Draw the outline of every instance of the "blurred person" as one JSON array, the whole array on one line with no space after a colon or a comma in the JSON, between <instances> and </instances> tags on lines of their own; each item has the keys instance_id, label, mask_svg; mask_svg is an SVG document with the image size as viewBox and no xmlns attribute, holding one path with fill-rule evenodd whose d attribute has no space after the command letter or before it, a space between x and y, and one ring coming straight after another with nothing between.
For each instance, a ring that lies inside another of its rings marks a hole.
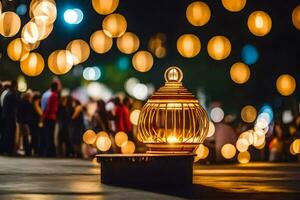
<instances>
[{"instance_id":1,"label":"blurred person","mask_svg":"<svg viewBox=\"0 0 300 200\"><path fill-rule=\"evenodd\" d=\"M20 99L17 111L17 119L19 130L19 149L21 145L20 145L22 142L23 149L20 150L24 150L26 156L30 156L31 154L31 135L29 125L32 120L31 115L31 100L32 96L31 92L29 92L27 91L21 95L21 99Z\"/></svg>"},{"instance_id":2,"label":"blurred person","mask_svg":"<svg viewBox=\"0 0 300 200\"><path fill-rule=\"evenodd\" d=\"M82 106L79 100L75 99L73 99L73 106L74 110L72 114L71 121L71 139L73 147L73 156L76 157L82 157L81 148L82 140L82 136L85 130L84 127L84 120L83 115Z\"/></svg>"},{"instance_id":3,"label":"blurred person","mask_svg":"<svg viewBox=\"0 0 300 200\"><path fill-rule=\"evenodd\" d=\"M11 81L11 82L8 89L3 92L2 92L1 96L2 116L3 130L1 140L2 152L5 154L10 155L14 155L16 126L18 101L17 86L17 81Z\"/></svg>"},{"instance_id":4,"label":"blurred person","mask_svg":"<svg viewBox=\"0 0 300 200\"><path fill-rule=\"evenodd\" d=\"M58 147L60 155L69 157L73 155L73 150L70 137L71 133L70 134L71 121L71 117L73 110L72 100L71 96L65 96L63 97L62 97L59 104L58 113L59 136L58 141Z\"/></svg>"},{"instance_id":5,"label":"blurred person","mask_svg":"<svg viewBox=\"0 0 300 200\"><path fill-rule=\"evenodd\" d=\"M40 155L39 146L41 138L43 123L43 113L40 103L41 105L41 96L39 92L35 92L33 95L32 99L31 108L31 119L29 123L29 125L31 136L31 147L33 151L33 155Z\"/></svg>"},{"instance_id":6,"label":"blurred person","mask_svg":"<svg viewBox=\"0 0 300 200\"><path fill-rule=\"evenodd\" d=\"M130 98L129 97L125 97L123 100L123 104L122 107L123 111L122 111L124 123L124 132L127 133L130 139L133 139L132 130L132 126L130 120L130 111L132 104L132 102Z\"/></svg>"},{"instance_id":7,"label":"blurred person","mask_svg":"<svg viewBox=\"0 0 300 200\"><path fill-rule=\"evenodd\" d=\"M97 103L97 108L92 118L92 129L96 131L96 132L103 131L109 132L110 130L110 128L108 114L105 108L105 102L103 100L99 100L95 103Z\"/></svg>"},{"instance_id":8,"label":"blurred person","mask_svg":"<svg viewBox=\"0 0 300 200\"><path fill-rule=\"evenodd\" d=\"M284 148L283 139L283 128L280 122L275 125L274 131L275 135L274 137L269 144L269 148L270 152L269 157L269 161L274 162L278 162L283 161L283 152Z\"/></svg>"},{"instance_id":9,"label":"blurred person","mask_svg":"<svg viewBox=\"0 0 300 200\"><path fill-rule=\"evenodd\" d=\"M58 84L54 81L51 85L51 94L48 98L46 106L44 111L43 112L43 119L44 119L43 123L44 127L43 128L43 132L40 147L42 156L46 156L55 157L56 153L55 149L54 138L55 125L57 118L57 114L59 101L58 92Z\"/></svg>"},{"instance_id":10,"label":"blurred person","mask_svg":"<svg viewBox=\"0 0 300 200\"><path fill-rule=\"evenodd\" d=\"M114 100L114 106L115 104L114 111L114 117L116 132L123 131L125 131L125 124L124 115L125 117L124 112L123 105L122 105L119 97L116 97Z\"/></svg>"}]
</instances>

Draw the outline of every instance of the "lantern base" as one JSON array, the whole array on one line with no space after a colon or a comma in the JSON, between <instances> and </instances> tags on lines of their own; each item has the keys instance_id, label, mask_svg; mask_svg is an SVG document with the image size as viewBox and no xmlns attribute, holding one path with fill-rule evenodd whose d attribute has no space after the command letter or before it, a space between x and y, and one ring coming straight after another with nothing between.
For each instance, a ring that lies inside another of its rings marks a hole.
<instances>
[{"instance_id":1,"label":"lantern base","mask_svg":"<svg viewBox=\"0 0 300 200\"><path fill-rule=\"evenodd\" d=\"M201 143L145 143L145 144L148 149L147 153L154 154L189 154L193 153L194 149Z\"/></svg>"},{"instance_id":2,"label":"lantern base","mask_svg":"<svg viewBox=\"0 0 300 200\"><path fill-rule=\"evenodd\" d=\"M134 186L156 186L160 187L165 186L180 186L191 185L192 183L194 154L98 154L97 157L97 161L102 164L100 168L101 178L101 183L113 185Z\"/></svg>"}]
</instances>

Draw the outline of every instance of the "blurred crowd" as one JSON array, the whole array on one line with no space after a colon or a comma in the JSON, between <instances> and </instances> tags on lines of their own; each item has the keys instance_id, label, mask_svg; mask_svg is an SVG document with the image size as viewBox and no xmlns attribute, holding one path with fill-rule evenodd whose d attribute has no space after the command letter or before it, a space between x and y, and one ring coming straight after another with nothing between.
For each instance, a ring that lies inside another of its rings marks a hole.
<instances>
[{"instance_id":1,"label":"blurred crowd","mask_svg":"<svg viewBox=\"0 0 300 200\"><path fill-rule=\"evenodd\" d=\"M103 100L94 101L95 108L92 114L88 112L87 107L81 104L79 100L70 95L61 95L60 83L54 81L48 90L42 94L38 92L29 90L23 93L18 93L18 85L16 81L11 81L4 84L0 84L0 154L16 156L17 155L48 157L82 157L82 136L86 129L92 129L97 132L102 131L112 134L116 132L123 131L127 133L129 137L132 137L132 126L129 119L131 103L131 99L127 97L123 98L115 97L108 102L113 104L113 109L107 111L106 104Z\"/></svg>"}]
</instances>

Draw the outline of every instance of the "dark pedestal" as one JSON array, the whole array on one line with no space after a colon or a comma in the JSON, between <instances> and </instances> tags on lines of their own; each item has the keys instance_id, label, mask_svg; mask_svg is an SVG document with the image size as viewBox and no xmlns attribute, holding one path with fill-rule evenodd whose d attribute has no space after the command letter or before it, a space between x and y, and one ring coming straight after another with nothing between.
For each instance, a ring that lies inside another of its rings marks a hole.
<instances>
[{"instance_id":1,"label":"dark pedestal","mask_svg":"<svg viewBox=\"0 0 300 200\"><path fill-rule=\"evenodd\" d=\"M160 187L165 186L184 186L192 184L193 170L193 163L194 155L192 154L120 154L98 154L97 157L97 161L101 163L101 182L105 184L117 185L121 185L156 186Z\"/></svg>"}]
</instances>

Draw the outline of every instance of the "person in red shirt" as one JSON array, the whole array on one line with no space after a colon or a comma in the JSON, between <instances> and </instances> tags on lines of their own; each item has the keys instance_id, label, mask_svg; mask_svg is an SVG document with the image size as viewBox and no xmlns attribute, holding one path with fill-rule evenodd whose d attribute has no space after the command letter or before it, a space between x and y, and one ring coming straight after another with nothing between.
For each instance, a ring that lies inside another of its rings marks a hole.
<instances>
[{"instance_id":1,"label":"person in red shirt","mask_svg":"<svg viewBox=\"0 0 300 200\"><path fill-rule=\"evenodd\" d=\"M54 135L55 127L57 116L59 100L58 93L58 84L54 81L51 86L51 93L48 99L46 107L43 113L43 122L44 128L42 136L40 146L41 144L40 150L41 148L41 156L45 156L54 157L56 156L54 141Z\"/></svg>"},{"instance_id":2,"label":"person in red shirt","mask_svg":"<svg viewBox=\"0 0 300 200\"><path fill-rule=\"evenodd\" d=\"M127 97L126 96L123 100L122 111L123 116L124 132L126 132L131 139L132 137L131 138L132 133L132 126L130 120L130 111L131 103L131 99Z\"/></svg>"},{"instance_id":3,"label":"person in red shirt","mask_svg":"<svg viewBox=\"0 0 300 200\"><path fill-rule=\"evenodd\" d=\"M122 118L124 118L122 105L119 97L116 97L114 100L115 107L114 112L114 116L115 122L116 132L123 131L125 131L124 119Z\"/></svg>"}]
</instances>

